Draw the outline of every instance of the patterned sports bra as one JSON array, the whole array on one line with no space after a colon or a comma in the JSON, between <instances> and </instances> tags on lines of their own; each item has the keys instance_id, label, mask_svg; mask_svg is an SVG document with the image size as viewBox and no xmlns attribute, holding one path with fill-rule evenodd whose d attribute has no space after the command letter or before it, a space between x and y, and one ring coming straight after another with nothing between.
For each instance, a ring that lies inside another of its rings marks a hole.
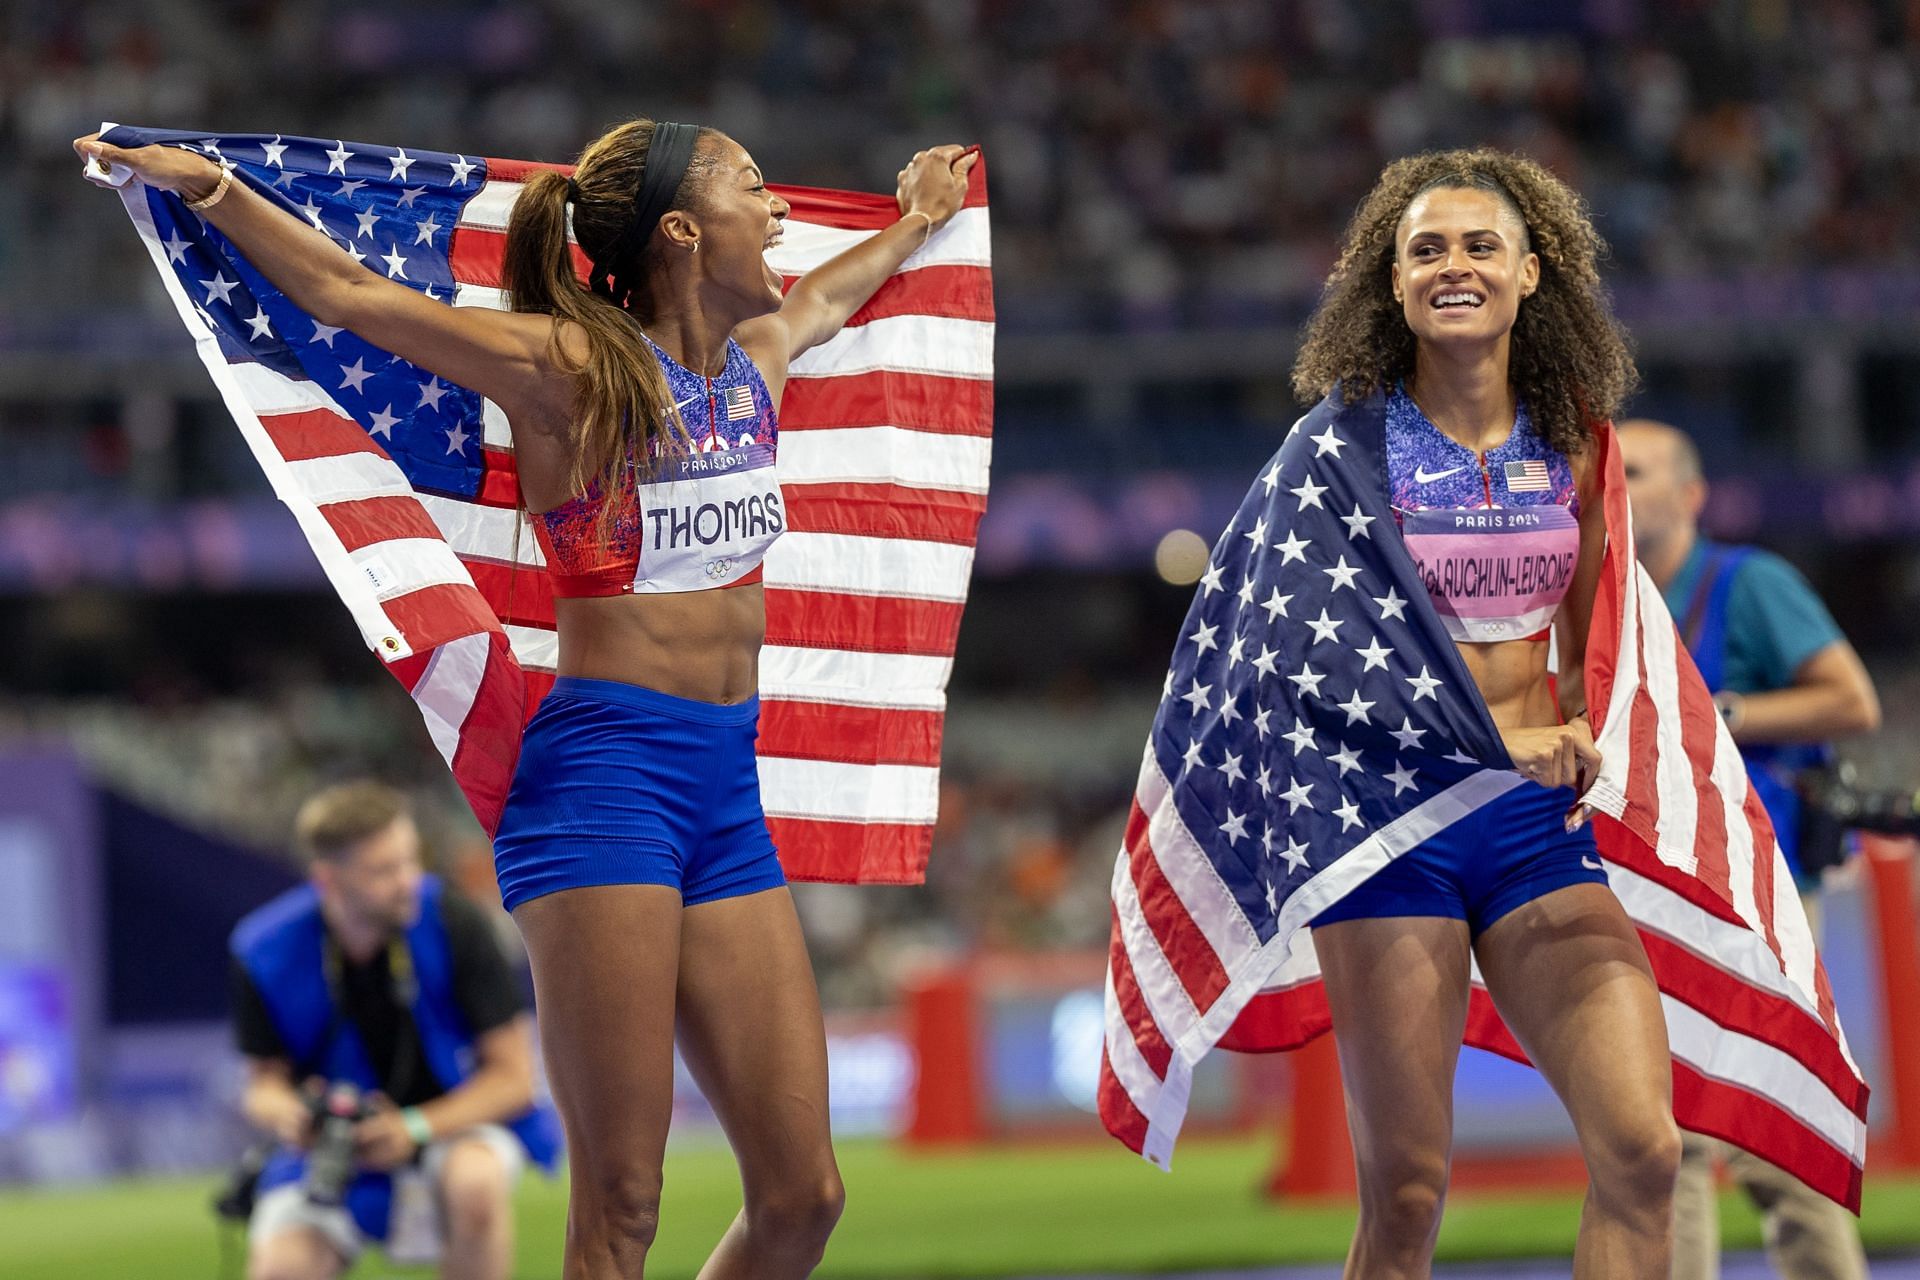
<instances>
[{"instance_id":1,"label":"patterned sports bra","mask_svg":"<svg viewBox=\"0 0 1920 1280\"><path fill-rule=\"evenodd\" d=\"M763 556L785 527L785 514L775 470L779 424L768 388L751 358L737 342L729 340L724 369L711 379L680 365L648 339L693 443L690 452L656 459L654 469L631 488L604 541L595 534L604 498L598 485L536 518L535 529L557 597L582 597L681 592L738 586L760 581Z\"/></svg>"},{"instance_id":2,"label":"patterned sports bra","mask_svg":"<svg viewBox=\"0 0 1920 1280\"><path fill-rule=\"evenodd\" d=\"M1481 456L1439 431L1399 385L1388 396L1386 421L1389 497L1417 569L1450 635L1457 642L1485 643L1527 638L1543 640L1570 585L1580 549L1579 506L1573 472L1567 457L1536 433L1523 403L1507 440Z\"/></svg>"}]
</instances>

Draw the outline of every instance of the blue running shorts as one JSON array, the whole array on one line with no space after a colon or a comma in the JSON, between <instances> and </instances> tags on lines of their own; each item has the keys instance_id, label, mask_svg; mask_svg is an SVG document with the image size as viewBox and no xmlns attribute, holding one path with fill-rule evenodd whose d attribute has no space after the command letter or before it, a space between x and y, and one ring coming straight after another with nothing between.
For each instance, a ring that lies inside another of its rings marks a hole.
<instances>
[{"instance_id":1,"label":"blue running shorts","mask_svg":"<svg viewBox=\"0 0 1920 1280\"><path fill-rule=\"evenodd\" d=\"M1577 796L1571 788L1550 789L1531 782L1523 782L1431 838L1400 855L1311 922L1316 926L1354 919L1397 917L1447 917L1465 920L1475 937L1518 906L1570 885L1609 882L1598 855L1590 824L1568 834L1563 823Z\"/></svg>"},{"instance_id":2,"label":"blue running shorts","mask_svg":"<svg viewBox=\"0 0 1920 1280\"><path fill-rule=\"evenodd\" d=\"M762 809L756 759L758 698L729 706L685 699L627 683L561 676L529 722L493 849L503 902L509 911L534 898L570 888L619 884L663 884L678 888L685 906L782 887L786 883Z\"/></svg>"}]
</instances>

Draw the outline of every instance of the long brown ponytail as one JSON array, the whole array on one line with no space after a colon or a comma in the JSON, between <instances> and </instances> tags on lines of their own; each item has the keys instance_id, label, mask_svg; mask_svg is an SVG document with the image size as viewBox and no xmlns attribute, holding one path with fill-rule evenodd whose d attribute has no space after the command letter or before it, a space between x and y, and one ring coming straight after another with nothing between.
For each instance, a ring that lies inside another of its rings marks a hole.
<instances>
[{"instance_id":1,"label":"long brown ponytail","mask_svg":"<svg viewBox=\"0 0 1920 1280\"><path fill-rule=\"evenodd\" d=\"M602 505L599 533L607 533L625 489L634 482L629 462L643 469L674 447L676 421L665 376L640 327L652 300L638 295L625 300L625 307L587 290L578 277L568 239L570 194L573 233L581 248L597 261L614 246L630 217L653 137L654 121L638 118L610 129L580 153L572 181L554 170L536 172L526 181L509 218L502 275L512 311L550 315L580 325L587 337L587 358L575 368L565 359L556 324L551 351L559 365L576 375L576 407L571 492L582 493L595 483L608 500ZM697 154L670 207L683 209L713 163L707 155Z\"/></svg>"}]
</instances>

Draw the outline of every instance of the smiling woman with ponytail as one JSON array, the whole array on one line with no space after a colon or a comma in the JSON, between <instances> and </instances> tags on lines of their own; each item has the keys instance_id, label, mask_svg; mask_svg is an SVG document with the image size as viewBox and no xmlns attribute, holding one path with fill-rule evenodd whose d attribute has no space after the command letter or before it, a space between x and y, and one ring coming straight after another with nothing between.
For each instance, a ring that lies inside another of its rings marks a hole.
<instances>
[{"instance_id":1,"label":"smiling woman with ponytail","mask_svg":"<svg viewBox=\"0 0 1920 1280\"><path fill-rule=\"evenodd\" d=\"M739 143L712 129L637 118L612 128L582 151L572 176L542 171L525 183L509 222L503 275L511 310L449 307L364 269L324 234L224 174L211 159L172 147L117 148L90 136L74 143L84 158L124 165L150 186L180 193L303 311L494 401L511 425L521 491L555 587L559 678L529 725L494 849L503 896L529 945L548 1074L567 1129L571 1182L564 1275L569 1280L639 1277L657 1224L663 1150L672 1107L674 1040L721 1119L740 1163L745 1205L701 1273L703 1279L804 1277L818 1262L843 1200L829 1135L824 1034L810 965L761 807L754 754L759 650L766 622L759 563L786 523L774 470L780 402L790 359L832 337L890 274L960 209L975 156L951 145L917 153L899 173L899 221L804 275L788 292L764 258L789 210ZM568 232L592 268L581 285Z\"/></svg>"}]
</instances>

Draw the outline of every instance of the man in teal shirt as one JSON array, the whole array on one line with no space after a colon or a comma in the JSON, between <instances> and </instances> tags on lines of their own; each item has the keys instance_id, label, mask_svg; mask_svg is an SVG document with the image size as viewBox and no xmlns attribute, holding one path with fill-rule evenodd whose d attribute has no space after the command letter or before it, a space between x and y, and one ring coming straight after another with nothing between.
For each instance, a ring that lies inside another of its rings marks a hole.
<instances>
[{"instance_id":1,"label":"man in teal shirt","mask_svg":"<svg viewBox=\"0 0 1920 1280\"><path fill-rule=\"evenodd\" d=\"M1714 543L1700 536L1697 523L1707 492L1697 451L1685 433L1665 424L1642 420L1623 423L1618 432L1628 482L1638 557L1658 586L1743 756L1818 933L1817 894L1819 867L1803 864L1798 838L1800 800L1793 786L1798 771L1825 762L1832 738L1873 731L1879 723L1878 701L1866 669L1806 580L1789 563L1759 548ZM1868 1274L1855 1223L1846 1211L1770 1164L1727 1145L1687 1134L1676 1192L1673 1280L1711 1280L1719 1274L1718 1226L1713 1179L1715 1158L1724 1158L1735 1178L1765 1215L1765 1237L1772 1264L1786 1280L1855 1280Z\"/></svg>"}]
</instances>

